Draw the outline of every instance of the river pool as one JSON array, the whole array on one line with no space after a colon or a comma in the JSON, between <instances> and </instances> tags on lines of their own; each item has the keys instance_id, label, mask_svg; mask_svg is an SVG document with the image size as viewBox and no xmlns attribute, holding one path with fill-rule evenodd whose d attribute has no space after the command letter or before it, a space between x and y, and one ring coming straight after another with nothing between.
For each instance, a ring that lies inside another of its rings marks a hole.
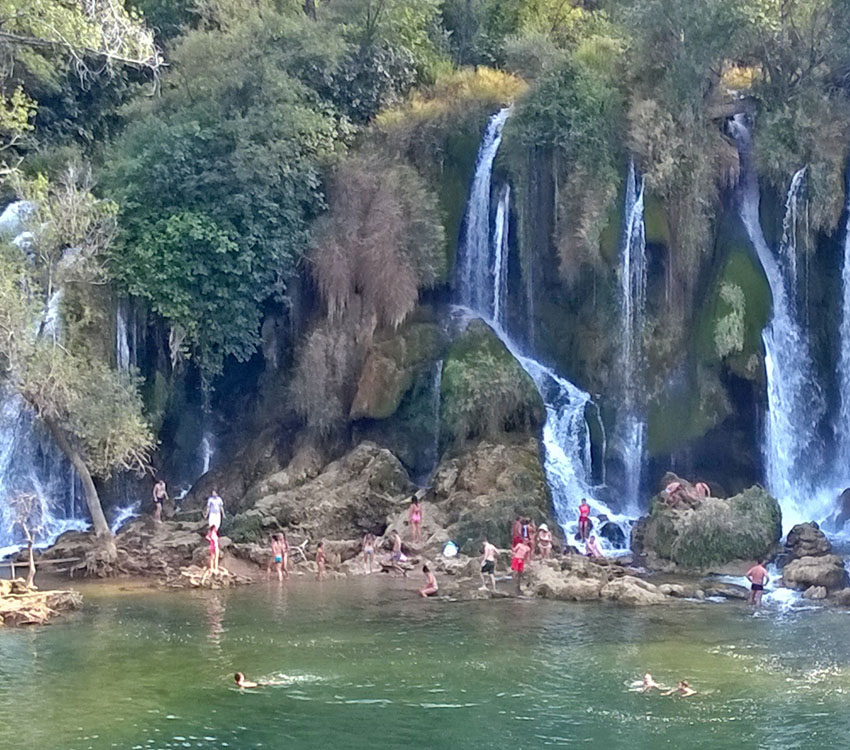
<instances>
[{"instance_id":1,"label":"river pool","mask_svg":"<svg viewBox=\"0 0 850 750\"><path fill-rule=\"evenodd\" d=\"M826 609L783 610L769 607L755 617L743 604L690 603L637 610L604 605L511 600L458 603L417 600L412 583L376 576L367 580L262 584L224 592L158 592L118 586L84 585L85 609L46 627L0 631L0 748L27 750L126 748L313 748L324 750L395 748L541 748L545 747L648 748L846 748L850 737L850 613ZM700 694L688 700L630 691L629 684L648 669L663 684L687 677ZM281 684L243 693L233 686L233 671Z\"/></svg>"}]
</instances>

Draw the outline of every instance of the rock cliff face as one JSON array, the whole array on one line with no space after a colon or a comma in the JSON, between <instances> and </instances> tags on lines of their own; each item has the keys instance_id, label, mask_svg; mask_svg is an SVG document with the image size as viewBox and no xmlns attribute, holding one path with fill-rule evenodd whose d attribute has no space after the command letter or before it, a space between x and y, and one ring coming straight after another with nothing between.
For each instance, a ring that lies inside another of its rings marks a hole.
<instances>
[{"instance_id":1,"label":"rock cliff face","mask_svg":"<svg viewBox=\"0 0 850 750\"><path fill-rule=\"evenodd\" d=\"M708 497L693 504L671 508L660 495L652 501L650 515L639 522L633 531L633 549L645 557L650 567L670 570L703 571L738 560L752 560L758 557L767 557L774 551L781 536L781 512L777 501L759 486L755 486L728 499Z\"/></svg>"},{"instance_id":2,"label":"rock cliff face","mask_svg":"<svg viewBox=\"0 0 850 750\"><path fill-rule=\"evenodd\" d=\"M832 553L832 545L815 522L794 525L786 539L785 565L782 572L784 584L791 588L804 591L807 598L818 599L824 598L830 593L848 586L850 580L841 557Z\"/></svg>"}]
</instances>

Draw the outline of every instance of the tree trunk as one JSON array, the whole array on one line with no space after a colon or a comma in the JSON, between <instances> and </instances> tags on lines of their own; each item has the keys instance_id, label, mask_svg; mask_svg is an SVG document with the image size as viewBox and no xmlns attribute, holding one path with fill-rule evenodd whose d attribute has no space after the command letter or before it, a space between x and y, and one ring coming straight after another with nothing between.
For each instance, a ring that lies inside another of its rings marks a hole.
<instances>
[{"instance_id":1,"label":"tree trunk","mask_svg":"<svg viewBox=\"0 0 850 750\"><path fill-rule=\"evenodd\" d=\"M28 537L28 573L26 585L29 590L33 588L35 573L35 564L33 550L33 541L31 536L28 531L27 535Z\"/></svg>"},{"instance_id":2,"label":"tree trunk","mask_svg":"<svg viewBox=\"0 0 850 750\"><path fill-rule=\"evenodd\" d=\"M315 0L304 0L303 9L305 13L311 20L316 21L317 19L317 12L316 7Z\"/></svg>"},{"instance_id":3,"label":"tree trunk","mask_svg":"<svg viewBox=\"0 0 850 750\"><path fill-rule=\"evenodd\" d=\"M74 448L60 426L53 419L45 418L45 422L51 434L60 448L70 461L76 470L83 485L86 501L92 520L94 530L97 537L111 540L113 535L110 530L103 511L97 490L94 484L93 479L81 455Z\"/></svg>"}]
</instances>

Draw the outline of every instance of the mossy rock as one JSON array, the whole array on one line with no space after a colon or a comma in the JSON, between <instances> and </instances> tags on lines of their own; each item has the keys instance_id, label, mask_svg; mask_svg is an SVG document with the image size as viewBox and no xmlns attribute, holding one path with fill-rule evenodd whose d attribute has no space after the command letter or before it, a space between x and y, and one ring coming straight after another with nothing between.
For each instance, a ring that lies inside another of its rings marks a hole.
<instances>
[{"instance_id":1,"label":"mossy rock","mask_svg":"<svg viewBox=\"0 0 850 750\"><path fill-rule=\"evenodd\" d=\"M645 198L645 210L644 214L645 228L645 236L647 244L658 244L669 248L671 244L670 230L669 223L663 203L660 199L647 190Z\"/></svg>"},{"instance_id":2,"label":"mossy rock","mask_svg":"<svg viewBox=\"0 0 850 750\"><path fill-rule=\"evenodd\" d=\"M471 322L465 332L455 340L449 348L443 367L440 413L442 438L445 443L462 443L466 440L509 432L525 432L537 435L545 417L545 407L533 381L488 325L478 320Z\"/></svg>"},{"instance_id":3,"label":"mossy rock","mask_svg":"<svg viewBox=\"0 0 850 750\"><path fill-rule=\"evenodd\" d=\"M358 388L350 412L351 419L387 419L394 414L413 385L418 371L424 364L436 361L440 356L445 346L446 338L437 323L411 323L389 337L376 341L367 355L358 384Z\"/></svg>"},{"instance_id":4,"label":"mossy rock","mask_svg":"<svg viewBox=\"0 0 850 750\"><path fill-rule=\"evenodd\" d=\"M224 518L221 530L222 535L226 536L236 543L249 543L263 541L268 533L269 525L277 526L275 520L253 509L237 515Z\"/></svg>"},{"instance_id":5,"label":"mossy rock","mask_svg":"<svg viewBox=\"0 0 850 750\"><path fill-rule=\"evenodd\" d=\"M659 499L654 501L643 531L643 549L650 564L654 562L671 563L681 570L702 571L731 562L770 556L781 536L781 509L776 499L760 486L754 486L729 499L705 498L695 508L672 509Z\"/></svg>"}]
</instances>

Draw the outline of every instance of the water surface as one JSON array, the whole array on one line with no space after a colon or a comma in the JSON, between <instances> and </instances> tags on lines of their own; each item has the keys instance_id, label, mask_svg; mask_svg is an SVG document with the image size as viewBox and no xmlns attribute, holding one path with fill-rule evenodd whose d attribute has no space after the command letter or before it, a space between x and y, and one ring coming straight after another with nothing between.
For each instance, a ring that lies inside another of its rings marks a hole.
<instances>
[{"instance_id":1,"label":"water surface","mask_svg":"<svg viewBox=\"0 0 850 750\"><path fill-rule=\"evenodd\" d=\"M541 748L545 747L654 748L844 748L849 735L850 646L846 637L848 614L839 610L765 611L756 617L740 604L691 604L635 610L603 605L514 600L468 603L417 600L411 583L378 577L363 581L258 585L227 592L158 592L87 586L84 611L46 627L0 632L0 748L36 749L169 748L317 748L329 750L391 748ZM666 684L686 676L701 694L688 700L630 692L628 685L646 670ZM231 682L234 670L282 684L242 693Z\"/></svg>"}]
</instances>

